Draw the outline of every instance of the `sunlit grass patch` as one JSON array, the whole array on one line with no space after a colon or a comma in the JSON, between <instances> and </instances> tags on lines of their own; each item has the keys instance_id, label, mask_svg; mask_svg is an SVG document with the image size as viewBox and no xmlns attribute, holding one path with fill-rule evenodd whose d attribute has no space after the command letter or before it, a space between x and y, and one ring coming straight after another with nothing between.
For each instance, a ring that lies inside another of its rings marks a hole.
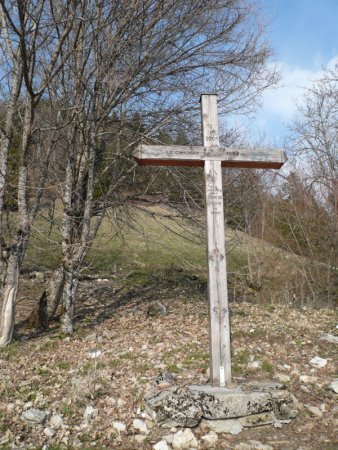
<instances>
[{"instance_id":1,"label":"sunlit grass patch","mask_svg":"<svg viewBox=\"0 0 338 450\"><path fill-rule=\"evenodd\" d=\"M205 237L203 236L204 222L195 221L195 224L183 218L178 218L161 208L139 210L128 206L115 214L125 216L117 221L105 218L100 228L97 236L86 258L84 271L92 271L115 275L132 273L129 277L131 282L138 284L146 284L151 273L157 273L170 276L170 271L177 269L176 276L179 270L196 275L201 276L201 282L205 284L206 280L206 264ZM52 269L56 267L61 257L60 214L55 219L52 227L42 212L34 225L34 231L30 239L24 264L24 268L32 268L41 270ZM228 270L235 270L244 263L241 252L232 251L228 256Z\"/></svg>"},{"instance_id":2,"label":"sunlit grass patch","mask_svg":"<svg viewBox=\"0 0 338 450\"><path fill-rule=\"evenodd\" d=\"M62 370L69 370L71 366L70 362L66 361L59 361L61 362L57 363L57 367Z\"/></svg>"}]
</instances>

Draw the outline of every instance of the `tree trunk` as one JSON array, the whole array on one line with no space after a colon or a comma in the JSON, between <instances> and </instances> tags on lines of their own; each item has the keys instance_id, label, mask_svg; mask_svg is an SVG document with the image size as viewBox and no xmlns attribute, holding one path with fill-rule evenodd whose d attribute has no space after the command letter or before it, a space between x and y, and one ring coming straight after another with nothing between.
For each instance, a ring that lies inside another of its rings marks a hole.
<instances>
[{"instance_id":1,"label":"tree trunk","mask_svg":"<svg viewBox=\"0 0 338 450\"><path fill-rule=\"evenodd\" d=\"M61 264L57 269L54 270L50 279L47 287L45 291L47 298L47 314L48 320L51 320L54 316L60 304L60 299L61 301L65 280L65 274L64 269Z\"/></svg>"},{"instance_id":2,"label":"tree trunk","mask_svg":"<svg viewBox=\"0 0 338 450\"><path fill-rule=\"evenodd\" d=\"M12 254L8 262L6 278L5 284L3 289L2 302L1 314L0 321L0 347L3 347L7 345L11 342L13 334L15 317L15 303L18 289L19 275L19 259L16 254Z\"/></svg>"},{"instance_id":3,"label":"tree trunk","mask_svg":"<svg viewBox=\"0 0 338 450\"><path fill-rule=\"evenodd\" d=\"M71 270L65 269L65 279L63 293L63 314L61 320L61 330L66 334L72 334L74 330L74 305L76 293L78 285L78 276L74 274Z\"/></svg>"},{"instance_id":4,"label":"tree trunk","mask_svg":"<svg viewBox=\"0 0 338 450\"><path fill-rule=\"evenodd\" d=\"M7 270L7 257L6 246L3 229L3 217L5 205L5 197L7 185L8 159L9 151L12 138L14 123L14 118L21 87L21 80L22 82L21 74L17 69L14 72L12 85L9 102L6 109L5 126L4 130L0 130L0 296L2 295L1 288L3 287L5 275ZM1 308L1 302L0 304L0 310Z\"/></svg>"},{"instance_id":5,"label":"tree trunk","mask_svg":"<svg viewBox=\"0 0 338 450\"><path fill-rule=\"evenodd\" d=\"M18 211L16 219L16 232L8 251L10 253L7 264L6 276L3 287L1 298L0 337L0 347L10 344L13 333L15 317L15 305L18 286L19 272L26 250L31 227L31 223L28 212L28 201L27 197L28 185L28 175L27 156L30 143L33 119L33 103L31 99L27 99L24 117L19 171L17 200L18 204Z\"/></svg>"},{"instance_id":6,"label":"tree trunk","mask_svg":"<svg viewBox=\"0 0 338 450\"><path fill-rule=\"evenodd\" d=\"M38 308L33 310L28 320L32 319L30 325L33 325L34 321L34 327L40 327L44 328L48 326L48 322L52 320L61 302L63 291L65 279L65 274L64 269L61 264L57 269L54 270L47 286L40 298ZM35 322L35 318L37 319Z\"/></svg>"}]
</instances>

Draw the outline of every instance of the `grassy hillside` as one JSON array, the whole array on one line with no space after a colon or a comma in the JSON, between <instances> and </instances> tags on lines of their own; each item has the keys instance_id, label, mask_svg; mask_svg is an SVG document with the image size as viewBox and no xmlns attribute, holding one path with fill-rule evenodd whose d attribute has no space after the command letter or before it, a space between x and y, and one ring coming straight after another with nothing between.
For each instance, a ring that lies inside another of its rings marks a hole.
<instances>
[{"instance_id":1,"label":"grassy hillside","mask_svg":"<svg viewBox=\"0 0 338 450\"><path fill-rule=\"evenodd\" d=\"M144 283L154 275L168 278L173 277L196 276L205 284L206 280L206 251L204 218L188 221L178 217L175 211L156 206L140 209L129 207L119 211L111 211L111 217L106 218L86 259L84 271L115 278L128 277L131 283L135 282ZM310 303L316 301L316 295L312 295L312 290L317 292L316 279L309 277L309 263L305 258L301 258L240 232L228 229L226 235L227 264L229 276L229 297L239 300L256 299L272 302L301 302ZM35 225L35 231L30 242L24 268L38 270L50 270L57 266L60 255L60 236L56 221L51 229L48 222L41 217Z\"/></svg>"}]
</instances>

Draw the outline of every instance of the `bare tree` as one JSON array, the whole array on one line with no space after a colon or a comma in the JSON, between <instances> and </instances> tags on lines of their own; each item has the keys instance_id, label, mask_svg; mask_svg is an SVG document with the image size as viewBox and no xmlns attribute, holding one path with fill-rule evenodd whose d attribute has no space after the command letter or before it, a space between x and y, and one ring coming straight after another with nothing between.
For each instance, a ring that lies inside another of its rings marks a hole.
<instances>
[{"instance_id":1,"label":"bare tree","mask_svg":"<svg viewBox=\"0 0 338 450\"><path fill-rule=\"evenodd\" d=\"M120 194L125 188L135 167L130 157L132 148L142 139L153 139L162 126L185 120L198 111L197 102L200 92L217 89L221 94L221 103L226 111L249 109L261 91L276 81L276 72L267 68L266 61L271 52L262 38L262 28L258 25L257 12L249 2L233 1L187 1L177 0L170 2L137 0L131 4L122 1L108 2L83 2L81 13L85 25L81 30L71 65L64 66L54 81L52 104L57 116L61 114L69 124L64 128L62 144L67 155L62 188L63 207L62 230L62 269L58 271L64 277L63 298L64 312L63 331L70 334L73 330L73 307L81 265L101 223L106 207L120 207L124 199ZM110 174L104 186L102 182L103 174Z\"/></svg>"},{"instance_id":2,"label":"bare tree","mask_svg":"<svg viewBox=\"0 0 338 450\"><path fill-rule=\"evenodd\" d=\"M338 169L338 131L337 127L338 115L338 64L333 69L327 70L325 74L319 79L314 82L312 87L308 89L304 97L304 101L299 107L298 119L292 127L293 135L292 145L295 152L299 155L305 156L308 164L312 183L315 183L320 190L324 200L332 203L333 211L337 211L337 191Z\"/></svg>"},{"instance_id":3,"label":"bare tree","mask_svg":"<svg viewBox=\"0 0 338 450\"><path fill-rule=\"evenodd\" d=\"M306 233L307 247L317 261L322 263L320 272L325 279L323 283L326 287L327 297L330 301L337 290L338 279L338 167L338 64L335 67L326 71L322 77L314 81L313 86L306 91L303 103L299 106L298 117L292 128L293 135L290 143L293 151L302 160L303 170L301 176L302 182L306 187L308 202L317 205L312 210L313 215L310 222L302 219L298 224L304 229L307 223L312 224L312 228L316 227L316 236ZM298 190L300 196L302 189Z\"/></svg>"},{"instance_id":4,"label":"bare tree","mask_svg":"<svg viewBox=\"0 0 338 450\"><path fill-rule=\"evenodd\" d=\"M36 121L36 112L51 82L70 54L63 52L63 46L69 33L80 22L75 17L76 0L70 4L66 2L32 1L10 1L0 0L0 8L3 34L0 48L7 50L8 71L7 78L11 87L4 134L1 144L1 165L2 169L0 221L3 225L3 216L4 206L3 201L7 180L8 153L11 149L11 140L13 128L13 116L20 96L20 140L17 189L17 205L18 211L15 221L14 231L6 245L6 253L2 252L2 258L4 278L1 300L0 333L0 346L7 345L11 340L13 331L15 303L18 287L19 273L31 231L31 226L39 207L45 176L39 177L37 186L30 176L30 166L39 137L38 132L39 126ZM46 162L55 145L50 145L46 150ZM2 229L1 239L4 244L5 237ZM3 83L2 90L7 89ZM35 195L30 194L33 188Z\"/></svg>"},{"instance_id":5,"label":"bare tree","mask_svg":"<svg viewBox=\"0 0 338 450\"><path fill-rule=\"evenodd\" d=\"M167 3L161 0L109 1L74 1L30 0L25 2L0 0L2 21L6 31L1 37L4 46L6 36L13 48L16 60L12 57L11 68L17 60L18 80L22 80L20 95L23 100L19 173L17 190L18 217L15 234L7 247L7 270L4 285L0 330L0 345L5 345L11 340L19 271L44 187L57 175L60 183L60 197L63 203L62 225L62 262L50 291L56 299L62 293L64 307L63 330L68 333L73 332L73 310L80 268L108 207L119 207L124 202L121 193L130 182L134 167L130 156L132 148L142 139L153 139L161 126L185 121L193 128L196 124L197 110L196 105L200 92L219 91L222 112L250 110L263 89L275 83L277 78L275 70L266 64L271 51L262 37L263 29L259 11L250 1L234 0L173 0ZM47 163L33 184L30 163L41 142L49 142ZM37 124L37 109L43 102L47 102L51 114L45 127ZM64 155L64 160L53 159L54 152ZM30 194L32 187L37 191L33 201ZM48 169L53 162L53 173ZM58 301L53 301L52 311Z\"/></svg>"}]
</instances>

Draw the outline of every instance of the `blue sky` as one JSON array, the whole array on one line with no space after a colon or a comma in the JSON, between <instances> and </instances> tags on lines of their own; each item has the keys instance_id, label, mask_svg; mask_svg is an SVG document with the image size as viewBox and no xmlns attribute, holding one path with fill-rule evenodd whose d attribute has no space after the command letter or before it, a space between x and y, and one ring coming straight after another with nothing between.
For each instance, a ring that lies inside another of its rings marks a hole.
<instances>
[{"instance_id":1,"label":"blue sky","mask_svg":"<svg viewBox=\"0 0 338 450\"><path fill-rule=\"evenodd\" d=\"M253 140L263 138L277 145L282 145L287 132L287 123L291 122L296 112L295 101L300 102L304 87L310 87L313 80L319 77L324 69L338 62L338 0L261 0L269 22L267 36L275 52L274 60L282 72L282 79L278 88L265 92L262 99L262 110L257 112L256 117L249 126L249 135Z\"/></svg>"}]
</instances>

